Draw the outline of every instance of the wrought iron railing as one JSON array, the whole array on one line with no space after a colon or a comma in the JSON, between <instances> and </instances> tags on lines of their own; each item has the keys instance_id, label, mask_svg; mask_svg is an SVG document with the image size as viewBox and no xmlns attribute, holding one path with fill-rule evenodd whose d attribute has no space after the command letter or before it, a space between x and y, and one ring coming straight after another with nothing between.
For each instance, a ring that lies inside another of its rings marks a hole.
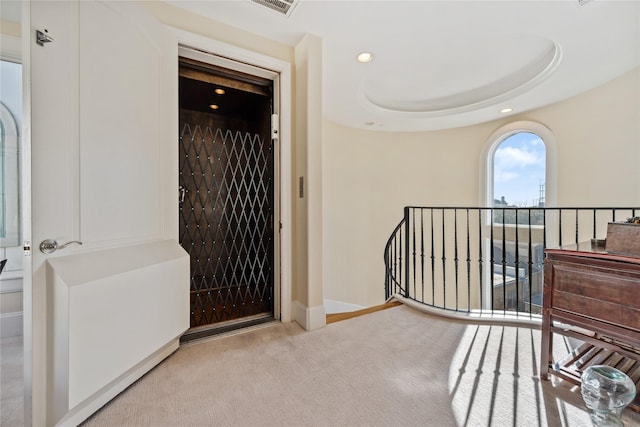
<instances>
[{"instance_id":1,"label":"wrought iron railing","mask_svg":"<svg viewBox=\"0 0 640 427\"><path fill-rule=\"evenodd\" d=\"M450 311L494 314L498 312L528 318L540 313L542 305L544 249L548 247L583 248L598 244L606 237L607 223L624 221L635 216L639 208L618 208L586 207L571 208L529 207L522 208L508 207L404 207L404 218L395 228L385 247L385 290L387 299L396 294L426 305Z\"/></svg>"}]
</instances>

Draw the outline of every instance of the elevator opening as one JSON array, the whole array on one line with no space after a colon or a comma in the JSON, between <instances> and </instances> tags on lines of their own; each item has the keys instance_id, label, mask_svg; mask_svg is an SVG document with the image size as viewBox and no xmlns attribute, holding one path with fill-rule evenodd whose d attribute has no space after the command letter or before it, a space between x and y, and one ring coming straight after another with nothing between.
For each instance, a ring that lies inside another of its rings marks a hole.
<instances>
[{"instance_id":1,"label":"elevator opening","mask_svg":"<svg viewBox=\"0 0 640 427\"><path fill-rule=\"evenodd\" d=\"M275 147L271 135L271 120L274 102L274 84L272 80L184 57L179 58L179 226L180 244L191 256L190 310L191 318L190 330L182 337L184 341L256 324L274 319L274 287L276 234L274 230L275 204Z\"/></svg>"}]
</instances>

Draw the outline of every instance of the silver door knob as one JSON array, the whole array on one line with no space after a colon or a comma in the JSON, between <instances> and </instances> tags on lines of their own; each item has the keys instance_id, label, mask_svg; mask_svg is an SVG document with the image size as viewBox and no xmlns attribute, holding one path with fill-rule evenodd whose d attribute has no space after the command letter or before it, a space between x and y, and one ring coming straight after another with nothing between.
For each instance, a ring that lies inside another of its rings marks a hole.
<instances>
[{"instance_id":1,"label":"silver door knob","mask_svg":"<svg viewBox=\"0 0 640 427\"><path fill-rule=\"evenodd\" d=\"M47 239L42 241L39 247L42 253L49 254L54 252L59 249L63 249L71 244L77 244L81 245L84 244L80 241L71 241L66 243L62 245L58 245L57 241L52 239Z\"/></svg>"}]
</instances>

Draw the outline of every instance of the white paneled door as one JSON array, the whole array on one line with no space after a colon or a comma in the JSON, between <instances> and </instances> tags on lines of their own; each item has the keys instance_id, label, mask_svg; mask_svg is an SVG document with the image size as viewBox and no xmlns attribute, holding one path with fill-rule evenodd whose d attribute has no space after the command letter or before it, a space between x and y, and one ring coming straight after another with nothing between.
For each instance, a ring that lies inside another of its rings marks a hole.
<instances>
[{"instance_id":1,"label":"white paneled door","mask_svg":"<svg viewBox=\"0 0 640 427\"><path fill-rule=\"evenodd\" d=\"M24 212L32 227L26 227L25 240L31 242L31 253L25 252L25 357L26 422L35 426L50 426L65 420L71 410L57 395L54 385L62 373L53 368L53 359L60 356L53 343L63 331L53 330L51 283L53 273L47 259L117 248L163 239L177 239L177 149L175 142L177 131L177 43L135 2L81 1L32 1L25 8L25 68L26 86L25 169L32 173L23 177L23 187L27 191ZM47 255L37 248L44 239L55 239L59 245L72 241L82 241L83 245L72 245ZM36 30L48 36L52 41L37 45ZM96 361L95 369L100 369L100 361ZM115 316L119 307L113 307Z\"/></svg>"}]
</instances>

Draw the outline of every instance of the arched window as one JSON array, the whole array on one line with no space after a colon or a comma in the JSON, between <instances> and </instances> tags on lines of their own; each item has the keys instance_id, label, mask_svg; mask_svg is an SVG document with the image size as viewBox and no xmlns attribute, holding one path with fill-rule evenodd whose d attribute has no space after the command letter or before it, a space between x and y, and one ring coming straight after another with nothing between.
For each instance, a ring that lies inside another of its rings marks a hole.
<instances>
[{"instance_id":1,"label":"arched window","mask_svg":"<svg viewBox=\"0 0 640 427\"><path fill-rule=\"evenodd\" d=\"M531 132L520 131L509 136L502 140L493 152L493 202L490 206L507 207L543 207L545 203L544 196L546 160L546 150L543 140L537 135Z\"/></svg>"},{"instance_id":2,"label":"arched window","mask_svg":"<svg viewBox=\"0 0 640 427\"><path fill-rule=\"evenodd\" d=\"M519 121L502 126L493 133L486 142L481 159L480 199L488 207L535 207L556 205L556 194L557 160L555 138L549 129L540 123L524 121Z\"/></svg>"},{"instance_id":3,"label":"arched window","mask_svg":"<svg viewBox=\"0 0 640 427\"><path fill-rule=\"evenodd\" d=\"M483 252L488 254L486 262L484 300L484 307L502 307L509 309L539 312L541 307L543 280L543 266L542 261L545 244L549 244L555 233L546 221L548 217L542 207L556 207L557 169L557 153L554 135L547 127L539 123L519 120L500 127L486 140L480 159L480 199L487 206L485 228L482 233L485 239ZM523 296L523 305L517 302L519 291Z\"/></svg>"}]
</instances>

